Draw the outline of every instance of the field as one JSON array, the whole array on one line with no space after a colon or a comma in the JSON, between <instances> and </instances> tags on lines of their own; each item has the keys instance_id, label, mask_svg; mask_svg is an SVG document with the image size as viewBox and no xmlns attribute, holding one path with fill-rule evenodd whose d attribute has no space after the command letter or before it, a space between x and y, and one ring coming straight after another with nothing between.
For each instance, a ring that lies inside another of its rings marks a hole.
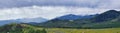
<instances>
[{"instance_id":1,"label":"field","mask_svg":"<svg viewBox=\"0 0 120 33\"><path fill-rule=\"evenodd\" d=\"M112 28L100 29L76 29L64 28L46 28L44 29L48 32L46 33L120 33L120 28ZM42 29L44 28L37 27L33 27L36 29Z\"/></svg>"},{"instance_id":2,"label":"field","mask_svg":"<svg viewBox=\"0 0 120 33\"><path fill-rule=\"evenodd\" d=\"M100 29L76 29L64 28L45 28L44 29L48 32L46 33L120 33L120 28L112 28ZM28 27L33 27L34 29L38 29L39 30L43 29L43 28L37 27L30 26Z\"/></svg>"},{"instance_id":3,"label":"field","mask_svg":"<svg viewBox=\"0 0 120 33\"><path fill-rule=\"evenodd\" d=\"M3 33L8 32L13 33L17 33L15 32L19 33L17 32L22 33L44 33L42 32L47 33L45 32L50 33L120 33L120 28L113 28L99 29L77 29L73 28L75 29L71 28L46 28L34 26L23 24L18 25L20 24L16 25L18 24L15 25L16 24L11 25L7 25L4 27L3 26L3 30L1 26L1 28L0 32L1 31L0 33L2 32ZM17 27L22 27L24 28L15 28ZM6 29L8 28L12 28L10 29ZM5 27L7 26L7 28ZM20 26L20 25L21 25L22 26ZM8 26L9 26L10 27L8 27ZM14 29L13 30L13 28L14 28ZM21 32L21 30L22 30L22 31Z\"/></svg>"},{"instance_id":4,"label":"field","mask_svg":"<svg viewBox=\"0 0 120 33\"><path fill-rule=\"evenodd\" d=\"M70 29L58 28L49 28L45 30L48 32L46 33L120 33L120 28L114 28L102 29Z\"/></svg>"}]
</instances>

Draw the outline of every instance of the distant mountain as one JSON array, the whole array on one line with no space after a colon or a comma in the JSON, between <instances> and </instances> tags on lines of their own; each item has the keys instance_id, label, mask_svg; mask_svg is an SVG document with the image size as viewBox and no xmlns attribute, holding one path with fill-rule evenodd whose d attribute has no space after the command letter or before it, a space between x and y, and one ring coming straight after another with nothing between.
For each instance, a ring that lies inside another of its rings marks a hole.
<instances>
[{"instance_id":1,"label":"distant mountain","mask_svg":"<svg viewBox=\"0 0 120 33\"><path fill-rule=\"evenodd\" d=\"M69 15L65 15L60 17L55 18L55 19L64 20L73 20L82 19L86 19L94 17L92 16L94 15L89 15L83 16L71 14L67 14Z\"/></svg>"},{"instance_id":2,"label":"distant mountain","mask_svg":"<svg viewBox=\"0 0 120 33\"><path fill-rule=\"evenodd\" d=\"M20 21L14 20L0 20L0 26L7 24L14 23L22 23Z\"/></svg>"},{"instance_id":3,"label":"distant mountain","mask_svg":"<svg viewBox=\"0 0 120 33\"><path fill-rule=\"evenodd\" d=\"M71 14L67 14L69 15L65 15L60 17L58 17L54 19L65 20L72 20L81 19L82 16L75 15Z\"/></svg>"},{"instance_id":4,"label":"distant mountain","mask_svg":"<svg viewBox=\"0 0 120 33\"><path fill-rule=\"evenodd\" d=\"M39 23L47 21L47 19L38 17L39 18L26 18L20 19L8 20L1 20L0 23L1 21L0 25L3 25L13 23L27 23L31 24L35 23ZM34 23L31 23L32 22Z\"/></svg>"},{"instance_id":5,"label":"distant mountain","mask_svg":"<svg viewBox=\"0 0 120 33\"><path fill-rule=\"evenodd\" d=\"M84 17L86 18L76 15L71 15L73 14L67 15L53 19L48 21L44 23L40 23L39 26L48 27L52 28L50 27L57 28L88 28L86 29L91 28L113 28L120 27L119 24L120 26L120 12L115 10L109 10L103 13L89 16L89 18ZM95 24L95 22L96 22L96 23Z\"/></svg>"},{"instance_id":6,"label":"distant mountain","mask_svg":"<svg viewBox=\"0 0 120 33\"><path fill-rule=\"evenodd\" d=\"M118 18L120 16L120 12L115 10L110 10L108 11L103 13L99 15L94 17L93 20L93 22L98 22L109 21L113 19Z\"/></svg>"},{"instance_id":7,"label":"distant mountain","mask_svg":"<svg viewBox=\"0 0 120 33\"><path fill-rule=\"evenodd\" d=\"M90 21L85 21L87 20L95 16L96 15L92 15L82 16L70 14L66 15L59 17L56 18L48 21L44 23L40 23L40 25L43 25L45 27L79 27L79 25L85 24L89 22Z\"/></svg>"},{"instance_id":8,"label":"distant mountain","mask_svg":"<svg viewBox=\"0 0 120 33\"><path fill-rule=\"evenodd\" d=\"M26 22L26 23L31 24L35 26L45 27L50 28L79 28L83 29L82 28L87 29L91 29L95 28L93 29L106 28L115 28L120 27L119 24L120 26L120 12L115 10L109 10L105 12L104 13L92 15L82 16L78 15L70 14L55 18L56 19L49 20L49 21L43 18L27 18L14 20L10 20L0 21L2 25L7 24L9 24L15 22L17 23ZM43 20L43 22L40 21ZM28 22L29 22L30 23L28 23Z\"/></svg>"},{"instance_id":9,"label":"distant mountain","mask_svg":"<svg viewBox=\"0 0 120 33\"><path fill-rule=\"evenodd\" d=\"M24 23L34 22L39 23L48 21L47 20L47 19L39 17L37 18L27 18L17 19L17 21L26 22Z\"/></svg>"},{"instance_id":10,"label":"distant mountain","mask_svg":"<svg viewBox=\"0 0 120 33\"><path fill-rule=\"evenodd\" d=\"M96 16L89 20L90 21L92 22L89 24L84 25L81 27L92 28L116 28L120 27L119 24L120 26L120 11L113 10L109 10ZM93 23L94 22L96 23Z\"/></svg>"}]
</instances>

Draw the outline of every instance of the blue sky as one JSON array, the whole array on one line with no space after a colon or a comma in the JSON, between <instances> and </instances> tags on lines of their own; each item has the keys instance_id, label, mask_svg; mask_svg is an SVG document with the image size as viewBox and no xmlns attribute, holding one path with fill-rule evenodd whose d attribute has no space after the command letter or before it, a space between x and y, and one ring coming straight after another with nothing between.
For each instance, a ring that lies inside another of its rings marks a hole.
<instances>
[{"instance_id":1,"label":"blue sky","mask_svg":"<svg viewBox=\"0 0 120 33\"><path fill-rule=\"evenodd\" d=\"M92 14L101 13L111 9L114 9L119 10L120 6L120 0L0 0L0 20L16 19L21 18L31 18L42 17L48 19L53 19L53 18L68 14L84 15L88 15Z\"/></svg>"}]
</instances>

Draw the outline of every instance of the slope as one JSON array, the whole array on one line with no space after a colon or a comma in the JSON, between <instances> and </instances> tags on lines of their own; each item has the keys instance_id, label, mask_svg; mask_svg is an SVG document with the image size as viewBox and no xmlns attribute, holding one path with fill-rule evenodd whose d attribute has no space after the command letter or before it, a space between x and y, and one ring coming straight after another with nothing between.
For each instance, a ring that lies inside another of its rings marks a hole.
<instances>
[{"instance_id":1,"label":"slope","mask_svg":"<svg viewBox=\"0 0 120 33\"><path fill-rule=\"evenodd\" d=\"M36 28L37 27L25 24L18 24L12 23L14 24L10 24L3 26L0 27L0 33L46 33L45 29L42 30L41 28L41 30Z\"/></svg>"},{"instance_id":2,"label":"slope","mask_svg":"<svg viewBox=\"0 0 120 33\"><path fill-rule=\"evenodd\" d=\"M118 18L120 16L120 12L119 12L115 10L109 10L105 12L97 16L96 16L92 19L93 21L91 22L100 22L109 21L113 19Z\"/></svg>"},{"instance_id":3,"label":"slope","mask_svg":"<svg viewBox=\"0 0 120 33\"><path fill-rule=\"evenodd\" d=\"M47 27L59 27L57 28L64 27L80 27L81 25L90 23L91 22L87 21L89 19L95 16L96 15L92 15L82 16L70 14L69 14L67 15L66 15L59 17L56 18L48 21L44 23L40 23L40 26Z\"/></svg>"},{"instance_id":4,"label":"slope","mask_svg":"<svg viewBox=\"0 0 120 33\"><path fill-rule=\"evenodd\" d=\"M57 18L46 22L44 23L40 23L39 27L40 26L47 27L51 28L49 27L56 28L79 28L92 29L106 28L115 28L120 27L119 24L120 26L120 20L119 22L120 18L120 12L115 10L109 10L105 12L94 16L94 17L86 19L78 19L80 18L72 20L71 21L71 17L69 21L69 19L67 20L61 19L63 18L57 19ZM69 15L69 17L70 17L70 16ZM73 16L73 18L74 18L74 17ZM76 17L75 16L75 18L76 18Z\"/></svg>"}]
</instances>

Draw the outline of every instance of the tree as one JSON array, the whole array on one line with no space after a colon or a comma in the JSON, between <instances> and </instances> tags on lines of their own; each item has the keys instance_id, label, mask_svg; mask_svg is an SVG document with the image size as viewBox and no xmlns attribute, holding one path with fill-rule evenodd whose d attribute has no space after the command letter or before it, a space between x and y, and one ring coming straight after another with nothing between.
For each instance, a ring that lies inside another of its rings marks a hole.
<instances>
[{"instance_id":1,"label":"tree","mask_svg":"<svg viewBox=\"0 0 120 33\"><path fill-rule=\"evenodd\" d=\"M46 33L48 32L44 29L40 32L42 33Z\"/></svg>"}]
</instances>

